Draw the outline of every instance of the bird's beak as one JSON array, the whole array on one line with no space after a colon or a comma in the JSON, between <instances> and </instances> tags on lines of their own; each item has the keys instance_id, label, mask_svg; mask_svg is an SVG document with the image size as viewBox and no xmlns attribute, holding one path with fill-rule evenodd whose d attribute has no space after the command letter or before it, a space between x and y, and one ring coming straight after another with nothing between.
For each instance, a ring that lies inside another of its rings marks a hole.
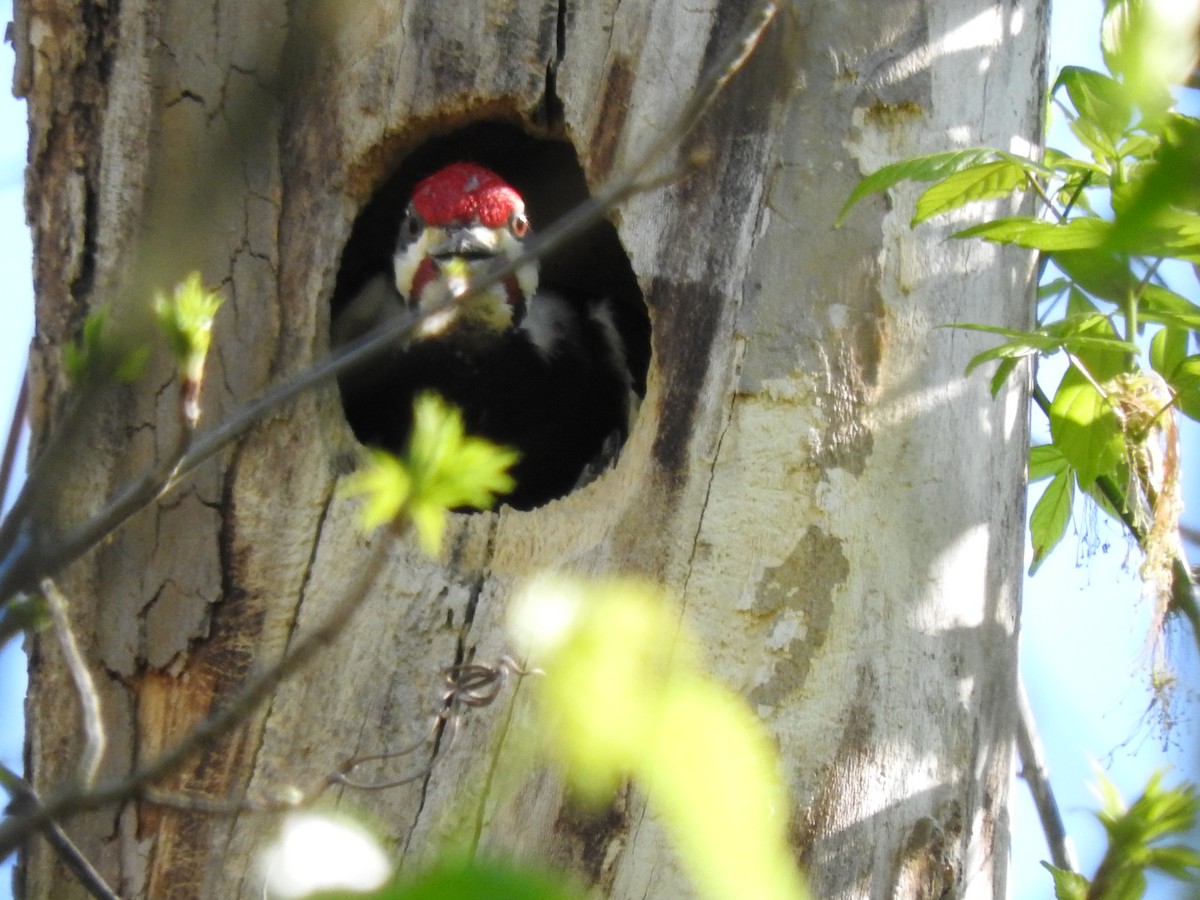
<instances>
[{"instance_id":1,"label":"bird's beak","mask_svg":"<svg viewBox=\"0 0 1200 900\"><path fill-rule=\"evenodd\" d=\"M428 254L439 266L453 259L459 259L469 264L476 262L490 260L497 255L498 249L495 236L491 229L480 227L464 227L445 230L442 239L436 241L428 248Z\"/></svg>"}]
</instances>

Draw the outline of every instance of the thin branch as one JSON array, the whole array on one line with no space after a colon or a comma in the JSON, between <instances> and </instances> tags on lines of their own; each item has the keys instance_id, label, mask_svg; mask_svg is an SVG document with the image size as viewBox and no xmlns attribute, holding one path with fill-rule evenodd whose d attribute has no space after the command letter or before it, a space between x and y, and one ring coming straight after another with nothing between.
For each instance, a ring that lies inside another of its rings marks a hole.
<instances>
[{"instance_id":1,"label":"thin branch","mask_svg":"<svg viewBox=\"0 0 1200 900\"><path fill-rule=\"evenodd\" d=\"M58 824L50 822L43 825L41 830L44 837L58 856L70 870L80 884L90 895L98 900L120 900L115 891L109 886L104 878ZM10 769L0 763L0 781L13 798L8 811L18 814L40 808L40 802L32 786Z\"/></svg>"},{"instance_id":2,"label":"thin branch","mask_svg":"<svg viewBox=\"0 0 1200 900\"><path fill-rule=\"evenodd\" d=\"M1025 170L1025 176L1027 181L1032 188L1042 201L1047 210L1053 215L1059 224L1066 223L1066 216L1058 210L1054 203L1038 180L1031 171Z\"/></svg>"},{"instance_id":3,"label":"thin branch","mask_svg":"<svg viewBox=\"0 0 1200 900\"><path fill-rule=\"evenodd\" d=\"M1039 817L1054 866L1060 869L1078 872L1079 866L1072 842L1066 832L1058 805L1055 799L1036 726L1023 682L1018 677L1017 692L1018 720L1017 727L1017 746L1022 768L1020 774L1027 782Z\"/></svg>"},{"instance_id":4,"label":"thin branch","mask_svg":"<svg viewBox=\"0 0 1200 900\"><path fill-rule=\"evenodd\" d=\"M99 696L95 685L79 647L70 623L66 600L51 579L47 578L41 582L41 592L49 610L53 627L78 696L85 740L84 749L79 762L78 773L79 784L85 789L90 788L94 783L106 745L106 741Z\"/></svg>"},{"instance_id":5,"label":"thin branch","mask_svg":"<svg viewBox=\"0 0 1200 900\"><path fill-rule=\"evenodd\" d=\"M13 482L16 457L25 423L28 401L28 373L23 375L4 447L3 455L0 459L0 510L2 510L7 499Z\"/></svg>"}]
</instances>

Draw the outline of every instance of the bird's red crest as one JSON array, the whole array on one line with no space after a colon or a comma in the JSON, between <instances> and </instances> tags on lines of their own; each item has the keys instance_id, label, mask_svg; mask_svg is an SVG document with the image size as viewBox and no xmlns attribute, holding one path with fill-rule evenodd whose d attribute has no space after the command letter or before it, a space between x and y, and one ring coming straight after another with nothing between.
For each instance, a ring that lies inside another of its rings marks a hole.
<instances>
[{"instance_id":1,"label":"bird's red crest","mask_svg":"<svg viewBox=\"0 0 1200 900\"><path fill-rule=\"evenodd\" d=\"M523 202L517 192L495 173L481 166L468 163L457 163L444 168L418 183L412 195L412 205L425 222L432 225L442 225L478 223L494 229L505 225L514 211L523 207Z\"/></svg>"}]
</instances>

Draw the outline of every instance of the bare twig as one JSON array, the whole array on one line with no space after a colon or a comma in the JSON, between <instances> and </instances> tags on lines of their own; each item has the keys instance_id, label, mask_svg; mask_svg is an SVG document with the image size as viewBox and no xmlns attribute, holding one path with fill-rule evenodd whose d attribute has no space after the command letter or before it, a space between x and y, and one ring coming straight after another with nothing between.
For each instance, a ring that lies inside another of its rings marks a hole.
<instances>
[{"instance_id":1,"label":"bare twig","mask_svg":"<svg viewBox=\"0 0 1200 900\"><path fill-rule=\"evenodd\" d=\"M60 826L51 822L42 826L42 834L65 865L69 868L80 884L90 895L98 900L121 900L101 874L84 855ZM17 814L36 809L41 805L32 786L10 769L0 763L0 781L13 798L8 811Z\"/></svg>"},{"instance_id":2,"label":"bare twig","mask_svg":"<svg viewBox=\"0 0 1200 900\"><path fill-rule=\"evenodd\" d=\"M427 736L416 743L398 751L351 758L329 777L329 782L363 790L378 790L400 786L420 779L431 773L436 763L447 756L455 744L468 709L485 707L494 702L512 675L541 674L540 670L527 671L509 656L505 655L493 666L475 663L449 667L442 671L444 686L440 707L435 714ZM426 766L415 772L398 779L373 783L353 781L349 775L354 769L369 762L384 761L412 754L438 735L439 729L450 728L449 740L438 746Z\"/></svg>"},{"instance_id":3,"label":"bare twig","mask_svg":"<svg viewBox=\"0 0 1200 900\"><path fill-rule=\"evenodd\" d=\"M1066 220L1066 216L1058 210L1053 201L1048 195L1043 187L1031 171L1025 170L1026 181L1042 201L1044 206L1054 217L1059 224L1063 224Z\"/></svg>"},{"instance_id":4,"label":"bare twig","mask_svg":"<svg viewBox=\"0 0 1200 900\"><path fill-rule=\"evenodd\" d=\"M1072 842L1066 832L1049 779L1047 768L1023 681L1018 678L1017 693L1018 716L1017 745L1022 767L1020 774L1027 782L1045 835L1053 864L1057 868L1078 872L1079 868Z\"/></svg>"},{"instance_id":5,"label":"bare twig","mask_svg":"<svg viewBox=\"0 0 1200 900\"><path fill-rule=\"evenodd\" d=\"M76 689L79 702L85 740L85 744L78 768L78 783L86 789L94 784L106 743L99 696L95 685L79 647L70 623L66 600L51 579L47 578L41 582L41 592L49 610L54 630Z\"/></svg>"},{"instance_id":6,"label":"bare twig","mask_svg":"<svg viewBox=\"0 0 1200 900\"><path fill-rule=\"evenodd\" d=\"M28 399L28 377L26 373L22 379L4 447L3 455L0 459L0 510L3 509L13 482L16 456L25 422Z\"/></svg>"}]
</instances>

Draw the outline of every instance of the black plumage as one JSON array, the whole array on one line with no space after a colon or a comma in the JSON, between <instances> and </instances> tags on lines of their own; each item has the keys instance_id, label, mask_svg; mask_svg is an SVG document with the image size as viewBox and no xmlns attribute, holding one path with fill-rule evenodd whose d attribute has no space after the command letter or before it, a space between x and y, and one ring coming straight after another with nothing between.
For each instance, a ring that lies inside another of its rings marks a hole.
<instances>
[{"instance_id":1,"label":"black plumage","mask_svg":"<svg viewBox=\"0 0 1200 900\"><path fill-rule=\"evenodd\" d=\"M457 313L447 326L429 331L345 375L339 382L347 418L362 443L402 453L411 428L414 397L433 390L462 411L467 432L517 450L521 457L512 470L517 487L502 501L520 510L537 507L596 477L625 441L637 401L622 339L607 300L536 292L537 269L525 269L479 297L467 298L463 293L462 273L477 277L500 257L517 252L529 228L519 196L487 169L461 165L447 168L418 185L405 216L395 260L395 287L378 278L347 306L334 326L335 343L347 341L386 317L434 309L453 294ZM454 191L464 185L477 195L464 197Z\"/></svg>"}]
</instances>

